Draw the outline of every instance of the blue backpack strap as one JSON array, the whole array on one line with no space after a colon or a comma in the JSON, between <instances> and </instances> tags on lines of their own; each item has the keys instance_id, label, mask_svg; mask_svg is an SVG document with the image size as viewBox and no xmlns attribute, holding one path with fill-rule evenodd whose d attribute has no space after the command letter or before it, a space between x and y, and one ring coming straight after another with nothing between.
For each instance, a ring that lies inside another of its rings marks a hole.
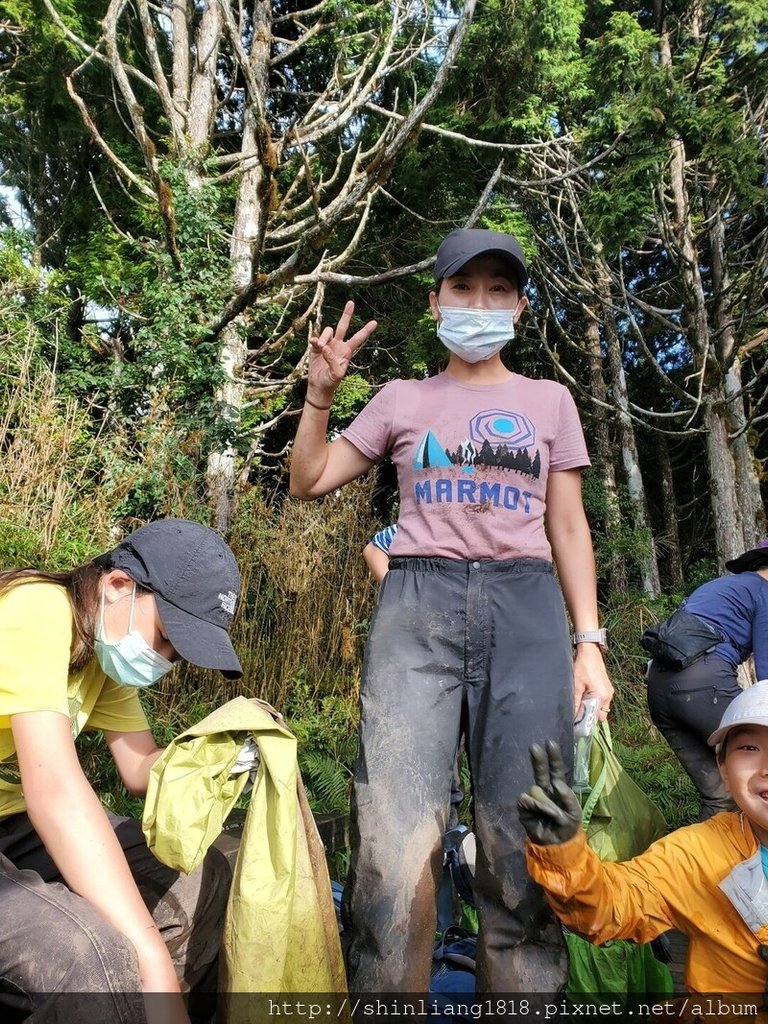
<instances>
[{"instance_id":1,"label":"blue backpack strap","mask_svg":"<svg viewBox=\"0 0 768 1024\"><path fill-rule=\"evenodd\" d=\"M477 936L460 926L452 926L446 930L434 948L433 953L433 962L437 970L442 963L451 969L458 969L474 973L476 966Z\"/></svg>"}]
</instances>

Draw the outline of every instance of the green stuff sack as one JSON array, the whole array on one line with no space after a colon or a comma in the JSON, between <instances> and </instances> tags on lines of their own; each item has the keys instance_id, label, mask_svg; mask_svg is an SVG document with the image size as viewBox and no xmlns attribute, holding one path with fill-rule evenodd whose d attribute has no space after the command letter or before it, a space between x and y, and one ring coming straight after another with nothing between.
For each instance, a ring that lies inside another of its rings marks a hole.
<instances>
[{"instance_id":1,"label":"green stuff sack","mask_svg":"<svg viewBox=\"0 0 768 1024\"><path fill-rule=\"evenodd\" d=\"M651 800L629 776L614 753L608 723L602 722L593 739L590 758L590 777L591 791L584 796L582 822L590 846L603 861L626 861L643 852L657 839L667 834L667 824L662 814Z\"/></svg>"},{"instance_id":2,"label":"green stuff sack","mask_svg":"<svg viewBox=\"0 0 768 1024\"><path fill-rule=\"evenodd\" d=\"M589 772L591 791L583 795L582 822L590 846L603 861L626 861L641 853L654 841L667 833L667 825L660 811L625 771L614 752L609 727L605 721L599 725L592 743ZM619 1017L634 997L647 994L656 996L672 994L673 988L672 978L667 966L655 958L650 943L639 944L626 940L613 940L598 946L564 928L569 957L569 976L565 994L575 1004L603 1004L614 1001L619 1010Z\"/></svg>"},{"instance_id":3,"label":"green stuff sack","mask_svg":"<svg viewBox=\"0 0 768 1024\"><path fill-rule=\"evenodd\" d=\"M615 1002L621 1012L634 1001L630 997L651 994L655 997L672 994L673 990L672 978L667 966L656 959L649 943L636 943L626 940L613 940L597 946L564 928L569 958L569 975L566 994L572 1002L581 1004ZM596 1000L589 996L600 996Z\"/></svg>"}]
</instances>

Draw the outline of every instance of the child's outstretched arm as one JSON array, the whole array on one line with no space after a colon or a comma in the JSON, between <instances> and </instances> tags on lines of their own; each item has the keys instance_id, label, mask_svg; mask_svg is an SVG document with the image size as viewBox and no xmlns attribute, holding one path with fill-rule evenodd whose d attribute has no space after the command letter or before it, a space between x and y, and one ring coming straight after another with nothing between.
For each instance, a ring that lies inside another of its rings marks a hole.
<instances>
[{"instance_id":1,"label":"child's outstretched arm","mask_svg":"<svg viewBox=\"0 0 768 1024\"><path fill-rule=\"evenodd\" d=\"M669 881L681 869L674 864L680 857L687 863L690 859L684 843L675 837L667 837L652 845L645 854L623 863L602 862L588 845L581 823L581 807L576 796L567 784L561 751L555 742L549 741L543 747L535 743L530 749L535 784L518 799L518 814L527 833L526 860L531 877L544 888L549 903L564 925L596 943L618 938L648 941L669 927L681 927L683 922L670 904Z\"/></svg>"}]
</instances>

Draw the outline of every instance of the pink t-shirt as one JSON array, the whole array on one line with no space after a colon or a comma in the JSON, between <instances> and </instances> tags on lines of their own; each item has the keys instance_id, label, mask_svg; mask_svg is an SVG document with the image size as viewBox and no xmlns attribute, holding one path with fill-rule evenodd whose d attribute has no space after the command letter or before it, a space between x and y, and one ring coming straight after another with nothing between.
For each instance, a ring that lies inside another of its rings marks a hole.
<instances>
[{"instance_id":1,"label":"pink t-shirt","mask_svg":"<svg viewBox=\"0 0 768 1024\"><path fill-rule=\"evenodd\" d=\"M423 380L396 380L388 384L371 400L342 435L372 461L379 461L389 453L397 469L400 494L399 528L389 553L393 557L410 555L461 558L507 559L523 557L552 558L544 528L545 501L548 473L590 465L578 413L569 391L559 383L516 375L497 385L471 385L443 373Z\"/></svg>"}]
</instances>

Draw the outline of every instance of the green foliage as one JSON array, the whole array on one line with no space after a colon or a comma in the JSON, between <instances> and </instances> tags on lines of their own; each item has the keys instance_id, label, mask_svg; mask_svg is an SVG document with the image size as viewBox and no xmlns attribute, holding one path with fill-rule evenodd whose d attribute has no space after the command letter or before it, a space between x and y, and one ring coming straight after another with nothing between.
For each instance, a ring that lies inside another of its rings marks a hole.
<instances>
[{"instance_id":1,"label":"green foliage","mask_svg":"<svg viewBox=\"0 0 768 1024\"><path fill-rule=\"evenodd\" d=\"M334 423L343 424L348 424L372 396L373 389L370 382L357 373L348 373L342 381L334 396L333 407L333 417Z\"/></svg>"},{"instance_id":2,"label":"green foliage","mask_svg":"<svg viewBox=\"0 0 768 1024\"><path fill-rule=\"evenodd\" d=\"M627 489L623 486L618 489L618 522L609 519L609 501L599 471L593 467L582 473L582 491L585 510L591 527L598 577L600 583L611 583L612 568L618 559L624 567L629 584L638 588L642 577L643 568L652 548L652 537L649 529L634 527L631 521L631 507Z\"/></svg>"},{"instance_id":3,"label":"green foliage","mask_svg":"<svg viewBox=\"0 0 768 1024\"><path fill-rule=\"evenodd\" d=\"M606 24L594 37L585 39L584 46L593 88L611 101L616 112L622 112L627 119L631 114L633 99L655 66L658 47L658 38L655 32L642 26L639 14L620 10L611 10L612 5L604 5L604 9L611 11ZM625 127L628 122L621 123L614 121L613 128ZM605 116L606 111L597 111L598 116Z\"/></svg>"},{"instance_id":4,"label":"green foliage","mask_svg":"<svg viewBox=\"0 0 768 1024\"><path fill-rule=\"evenodd\" d=\"M558 133L560 108L565 97L580 97L586 86L586 68L579 56L579 40L585 5L577 0L521 1L515 4L514 16L510 18L508 6L503 0L489 0L476 17L460 59L460 72L448 87L446 101L454 103L452 112L443 116L446 126L502 141L527 138L546 138Z\"/></svg>"},{"instance_id":5,"label":"green foliage","mask_svg":"<svg viewBox=\"0 0 768 1024\"><path fill-rule=\"evenodd\" d=\"M9 365L0 383L0 565L34 564L44 557L58 568L82 561L105 531L104 502L107 496L99 490L96 478L100 457L95 439L89 434L87 416L71 402L57 399L49 371L23 361L14 373Z\"/></svg>"},{"instance_id":6,"label":"green foliage","mask_svg":"<svg viewBox=\"0 0 768 1024\"><path fill-rule=\"evenodd\" d=\"M228 249L221 242L231 212L226 194L210 186L191 189L178 168L166 160L161 167L171 188L177 226L176 241L183 249L182 265L176 267L168 255L152 247L143 251L125 242L120 247L112 245L112 253L122 253L122 263L112 269L112 282L101 276L106 291L120 307L119 327L127 338L132 359L122 362L111 386L111 399L132 422L140 418L144 407L157 396L173 413L181 428L198 432L203 453L236 440L236 424L222 415L214 400L215 389L226 379L218 361L221 340L210 337L209 325L230 292Z\"/></svg>"},{"instance_id":7,"label":"green foliage","mask_svg":"<svg viewBox=\"0 0 768 1024\"><path fill-rule=\"evenodd\" d=\"M690 566L686 575L686 588L685 593L681 596L685 597L698 587L719 575L717 564L714 558L704 558L696 561Z\"/></svg>"},{"instance_id":8,"label":"green foliage","mask_svg":"<svg viewBox=\"0 0 768 1024\"><path fill-rule=\"evenodd\" d=\"M109 752L103 732L82 732L75 742L76 748L84 773L93 787L98 793L103 806L112 814L141 819L143 812L143 799L129 796L122 784L114 762Z\"/></svg>"},{"instance_id":9,"label":"green foliage","mask_svg":"<svg viewBox=\"0 0 768 1024\"><path fill-rule=\"evenodd\" d=\"M671 750L661 738L657 738L633 747L624 742L616 744L616 753L623 766L642 790L649 796L662 813L670 829L693 823L698 819L699 807L699 796L687 775L682 771L679 763ZM625 735L631 731L626 728Z\"/></svg>"},{"instance_id":10,"label":"green foliage","mask_svg":"<svg viewBox=\"0 0 768 1024\"><path fill-rule=\"evenodd\" d=\"M755 56L761 45L760 15L746 15L740 5L706 5L706 13L683 4L678 15L665 11L672 52L669 66L660 58L658 29L645 26L643 11L612 10L612 5L595 5L609 14L603 26L596 16L585 44L591 86L594 92L593 110L587 115L585 141L588 146L609 144L618 131L628 131L627 139L602 166L582 211L598 237L613 245L643 242L657 216L652 191L666 171L670 139L682 140L688 160L701 160L712 181L734 190L743 203L759 202L760 183L757 133L744 130L744 109L735 99L734 87L741 72L741 55ZM755 91L761 94L765 87L765 77ZM691 30L701 14L701 23L696 31Z\"/></svg>"},{"instance_id":11,"label":"green foliage","mask_svg":"<svg viewBox=\"0 0 768 1024\"><path fill-rule=\"evenodd\" d=\"M308 799L315 813L348 812L349 807L350 777L347 766L342 765L331 756L319 754L303 747L300 759L300 766L307 790Z\"/></svg>"},{"instance_id":12,"label":"green foliage","mask_svg":"<svg viewBox=\"0 0 768 1024\"><path fill-rule=\"evenodd\" d=\"M298 674L288 687L285 714L287 723L297 737L299 745L299 763L310 803L315 813L348 812L352 769L357 752L357 708L351 694L336 693L327 695L318 701L316 694L302 674Z\"/></svg>"},{"instance_id":13,"label":"green foliage","mask_svg":"<svg viewBox=\"0 0 768 1024\"><path fill-rule=\"evenodd\" d=\"M527 262L536 256L536 241L529 221L525 214L508 202L497 199L488 208L483 216L480 226L493 230L511 234L518 239L525 253Z\"/></svg>"}]
</instances>

